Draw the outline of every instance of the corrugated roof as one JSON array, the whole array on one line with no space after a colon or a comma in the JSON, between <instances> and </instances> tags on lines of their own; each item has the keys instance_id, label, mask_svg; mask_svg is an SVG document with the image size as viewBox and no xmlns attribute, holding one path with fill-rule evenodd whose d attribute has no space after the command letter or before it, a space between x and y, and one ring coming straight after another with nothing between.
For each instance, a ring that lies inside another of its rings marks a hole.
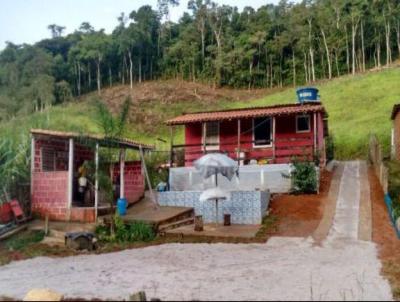
<instances>
[{"instance_id":1,"label":"corrugated roof","mask_svg":"<svg viewBox=\"0 0 400 302\"><path fill-rule=\"evenodd\" d=\"M396 116L400 109L400 104L395 104L393 107L391 117L392 120L394 120Z\"/></svg>"},{"instance_id":2,"label":"corrugated roof","mask_svg":"<svg viewBox=\"0 0 400 302\"><path fill-rule=\"evenodd\" d=\"M154 146L146 144L129 139L124 138L112 139L108 138L103 135L97 134L92 134L72 132L67 132L50 130L40 129L31 129L31 134L34 135L48 136L51 137L62 138L66 139L73 138L84 140L83 139L91 140L98 143L102 146L107 146L114 145L125 148L137 149L141 146L144 150L145 149L149 150L154 149Z\"/></svg>"},{"instance_id":3,"label":"corrugated roof","mask_svg":"<svg viewBox=\"0 0 400 302\"><path fill-rule=\"evenodd\" d=\"M247 118L251 118L267 116L271 116L286 115L304 113L322 112L326 114L324 106L318 102L311 102L313 103L299 104L279 105L264 107L254 107L238 109L206 112L201 112L186 114L166 121L166 125L182 125L190 123L201 122L214 121L229 120Z\"/></svg>"}]
</instances>

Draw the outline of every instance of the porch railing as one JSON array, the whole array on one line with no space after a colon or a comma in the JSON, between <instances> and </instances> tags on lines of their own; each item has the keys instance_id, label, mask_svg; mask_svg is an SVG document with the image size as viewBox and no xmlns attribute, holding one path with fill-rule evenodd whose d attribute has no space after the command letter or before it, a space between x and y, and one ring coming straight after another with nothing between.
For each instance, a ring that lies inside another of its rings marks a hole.
<instances>
[{"instance_id":1,"label":"porch railing","mask_svg":"<svg viewBox=\"0 0 400 302\"><path fill-rule=\"evenodd\" d=\"M240 144L233 142L222 142L218 144L193 144L173 145L171 149L171 163L173 167L179 167L191 165L192 162L207 153L219 152L224 153L243 164L247 164L252 160L264 160L270 163L278 163L289 162L293 157L304 158L311 160L316 156L313 135L311 134L298 137L280 137L270 141L268 146L255 146L256 140L249 140L241 141Z\"/></svg>"}]
</instances>

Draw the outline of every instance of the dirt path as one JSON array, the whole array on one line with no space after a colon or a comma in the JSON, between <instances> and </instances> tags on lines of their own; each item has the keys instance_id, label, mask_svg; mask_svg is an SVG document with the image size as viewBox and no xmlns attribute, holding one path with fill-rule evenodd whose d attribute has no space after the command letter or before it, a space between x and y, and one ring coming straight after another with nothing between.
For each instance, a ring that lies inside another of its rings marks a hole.
<instances>
[{"instance_id":1,"label":"dirt path","mask_svg":"<svg viewBox=\"0 0 400 302\"><path fill-rule=\"evenodd\" d=\"M315 245L313 239L282 237L276 237L269 240L267 244L239 244L235 245L223 244L173 244L147 248L139 250L130 250L109 254L72 257L59 259L40 258L12 263L0 269L0 294L21 299L27 291L34 287L47 287L64 293L69 297L126 299L131 293L144 289L150 298L157 297L166 300L391 300L392 296L388 282L380 275L381 266L374 243L357 239L358 229L361 185L366 175L359 174L360 162L349 162L344 164L337 201L337 210L333 219L333 225L327 238L320 247Z\"/></svg>"}]
</instances>

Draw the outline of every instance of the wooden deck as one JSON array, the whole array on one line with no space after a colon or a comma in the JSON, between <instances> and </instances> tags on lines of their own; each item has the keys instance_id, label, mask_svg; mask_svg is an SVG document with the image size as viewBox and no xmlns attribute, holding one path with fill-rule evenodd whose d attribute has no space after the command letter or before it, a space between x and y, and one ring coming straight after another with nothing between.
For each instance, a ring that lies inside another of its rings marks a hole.
<instances>
[{"instance_id":1,"label":"wooden deck","mask_svg":"<svg viewBox=\"0 0 400 302\"><path fill-rule=\"evenodd\" d=\"M185 207L174 207L162 206L156 207L148 198L144 198L143 200L132 206L127 210L127 214L122 217L123 221L128 222L141 221L156 225L159 225L171 222L180 218L186 215L190 216L194 212L193 208Z\"/></svg>"}]
</instances>

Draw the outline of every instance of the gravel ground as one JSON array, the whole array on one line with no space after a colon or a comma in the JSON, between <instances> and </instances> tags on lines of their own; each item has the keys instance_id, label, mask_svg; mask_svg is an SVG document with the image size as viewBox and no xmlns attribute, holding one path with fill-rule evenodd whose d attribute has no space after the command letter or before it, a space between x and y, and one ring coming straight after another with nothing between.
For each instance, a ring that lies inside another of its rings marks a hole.
<instances>
[{"instance_id":1,"label":"gravel ground","mask_svg":"<svg viewBox=\"0 0 400 302\"><path fill-rule=\"evenodd\" d=\"M12 263L0 269L0 294L21 299L30 288L50 288L71 297L113 299L126 299L130 294L144 289L149 297L156 297L166 300L392 300L392 294L388 283L380 274L381 266L374 243L357 240L357 233L360 181L359 162L350 162L345 165L338 198L338 208L331 231L321 246L315 245L312 239L275 237L269 240L267 244L240 244L236 245L220 244L173 244L134 250L130 250L109 254L81 256L58 259L40 258Z\"/></svg>"}]
</instances>

